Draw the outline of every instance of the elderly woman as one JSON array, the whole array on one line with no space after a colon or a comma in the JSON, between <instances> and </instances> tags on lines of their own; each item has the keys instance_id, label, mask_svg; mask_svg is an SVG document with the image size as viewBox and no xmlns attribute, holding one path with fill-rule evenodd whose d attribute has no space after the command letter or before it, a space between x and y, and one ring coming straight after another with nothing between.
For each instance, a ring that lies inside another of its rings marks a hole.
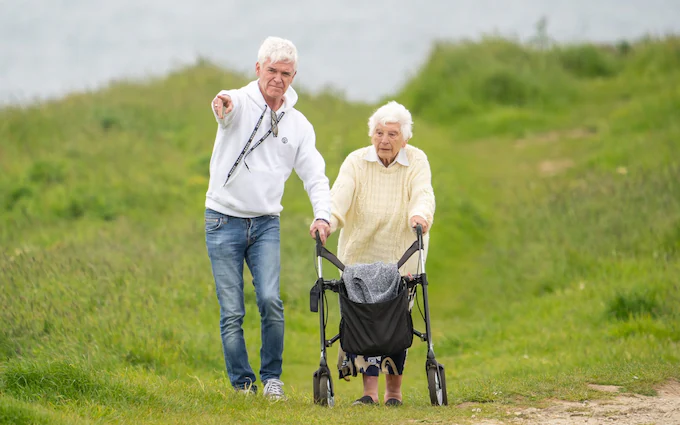
<instances>
[{"instance_id":1,"label":"elderly woman","mask_svg":"<svg viewBox=\"0 0 680 425\"><path fill-rule=\"evenodd\" d=\"M391 101L381 107L369 118L368 125L372 145L350 153L340 168L339 174L331 190L332 203L331 230L341 229L338 241L338 257L345 264L396 263L415 239L413 228L419 224L423 227L425 248L429 239L427 232L432 224L435 207L435 199L431 183L431 171L425 152L406 143L412 138L412 120L410 112L401 104ZM378 378L381 371L386 374L386 387L383 401L387 405L402 405L401 387L406 351L369 357L356 353L344 353L341 349L339 362L340 374L344 377L343 369L356 376L357 372L363 374L363 395L354 404L372 404L378 402ZM417 274L418 258L414 255L400 270L401 274Z\"/></svg>"}]
</instances>

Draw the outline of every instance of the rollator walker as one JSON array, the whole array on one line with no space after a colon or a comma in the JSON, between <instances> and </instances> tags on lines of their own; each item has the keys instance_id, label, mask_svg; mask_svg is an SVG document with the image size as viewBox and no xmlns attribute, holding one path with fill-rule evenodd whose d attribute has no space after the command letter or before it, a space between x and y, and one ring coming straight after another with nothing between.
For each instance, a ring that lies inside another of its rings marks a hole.
<instances>
[{"instance_id":1,"label":"rollator walker","mask_svg":"<svg viewBox=\"0 0 680 425\"><path fill-rule=\"evenodd\" d=\"M343 350L349 344L358 348L355 354L371 354L371 350L379 352L374 339L389 338L384 341L391 341L392 335L375 334L371 336L361 335L357 337L357 333L352 328L352 323L359 321L353 316L358 312L363 319L368 318L375 323L392 319L381 316L386 308L395 309L381 304L391 303L399 303L397 317L389 323L398 323L401 328L395 330L404 340L404 335L408 342L406 347L410 347L414 335L427 344L428 349L425 367L431 404L437 406L448 405L445 379L444 366L436 361L433 347L428 298L428 284L425 267L422 225L416 225L417 238L397 263L397 269L401 268L414 253L419 252L419 267L420 273L413 276L401 276L402 289L393 301L373 304L356 304L347 300L344 280L324 279L322 271L322 257L327 260L341 271L345 271L345 265L331 252L322 245L318 231L316 235L317 279L310 291L310 311L319 313L320 337L320 367L313 373L313 396L315 404L331 407L335 405L335 393L327 356L327 349L339 340ZM341 321L339 333L328 340L326 336L328 305L325 293L326 289L338 293L340 300ZM422 291L425 328L424 334L414 328L408 306L408 294L412 293L417 299L417 289L419 285Z\"/></svg>"}]
</instances>

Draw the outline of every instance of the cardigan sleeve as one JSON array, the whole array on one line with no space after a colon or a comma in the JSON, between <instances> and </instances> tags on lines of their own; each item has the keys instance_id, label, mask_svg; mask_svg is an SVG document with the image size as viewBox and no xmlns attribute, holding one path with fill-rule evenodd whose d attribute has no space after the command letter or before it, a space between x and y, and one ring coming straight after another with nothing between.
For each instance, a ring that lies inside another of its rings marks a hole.
<instances>
[{"instance_id":1,"label":"cardigan sleeve","mask_svg":"<svg viewBox=\"0 0 680 425\"><path fill-rule=\"evenodd\" d=\"M426 219L431 228L434 220L435 204L435 197L431 182L431 170L427 158L423 153L423 157L418 159L413 165L413 172L410 183L410 197L408 218L418 215Z\"/></svg>"},{"instance_id":2,"label":"cardigan sleeve","mask_svg":"<svg viewBox=\"0 0 680 425\"><path fill-rule=\"evenodd\" d=\"M345 160L341 166L337 177L331 189L331 231L334 232L338 229L344 227L346 220L346 216L352 204L353 199L356 186L357 173L356 160L356 156L350 155Z\"/></svg>"}]
</instances>

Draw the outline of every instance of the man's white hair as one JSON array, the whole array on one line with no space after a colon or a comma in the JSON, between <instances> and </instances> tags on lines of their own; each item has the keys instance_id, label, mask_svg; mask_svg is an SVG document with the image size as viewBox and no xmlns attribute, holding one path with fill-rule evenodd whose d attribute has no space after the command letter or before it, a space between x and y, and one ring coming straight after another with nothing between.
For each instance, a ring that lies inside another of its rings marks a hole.
<instances>
[{"instance_id":1,"label":"man's white hair","mask_svg":"<svg viewBox=\"0 0 680 425\"><path fill-rule=\"evenodd\" d=\"M395 101L391 101L376 110L368 120L369 136L373 136L376 127L379 123L383 125L390 123L399 123L404 140L409 140L412 136L412 117L410 112L402 105Z\"/></svg>"},{"instance_id":2,"label":"man's white hair","mask_svg":"<svg viewBox=\"0 0 680 425\"><path fill-rule=\"evenodd\" d=\"M267 59L269 59L271 63L282 62L292 63L295 71L297 71L298 55L295 45L289 40L271 36L266 38L260 47L258 53L258 61L262 67Z\"/></svg>"}]
</instances>

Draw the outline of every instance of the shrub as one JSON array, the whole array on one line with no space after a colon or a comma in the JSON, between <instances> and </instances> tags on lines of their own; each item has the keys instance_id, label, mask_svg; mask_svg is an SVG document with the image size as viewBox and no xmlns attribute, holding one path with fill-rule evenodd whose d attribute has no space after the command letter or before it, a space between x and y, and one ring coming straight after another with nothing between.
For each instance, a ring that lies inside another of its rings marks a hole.
<instances>
[{"instance_id":1,"label":"shrub","mask_svg":"<svg viewBox=\"0 0 680 425\"><path fill-rule=\"evenodd\" d=\"M4 202L6 210L12 210L15 206L21 199L30 197L32 195L32 191L30 187L23 185L22 185L10 190L8 194L5 197L5 202Z\"/></svg>"},{"instance_id":2,"label":"shrub","mask_svg":"<svg viewBox=\"0 0 680 425\"><path fill-rule=\"evenodd\" d=\"M28 173L30 181L37 183L59 183L64 181L66 174L64 165L60 163L51 161L36 161L30 168Z\"/></svg>"},{"instance_id":3,"label":"shrub","mask_svg":"<svg viewBox=\"0 0 680 425\"><path fill-rule=\"evenodd\" d=\"M575 46L557 50L559 60L563 68L568 72L578 77L586 78L609 77L615 75L618 71L618 66L611 57L610 58L604 50L591 45L586 45L582 46Z\"/></svg>"},{"instance_id":4,"label":"shrub","mask_svg":"<svg viewBox=\"0 0 680 425\"><path fill-rule=\"evenodd\" d=\"M643 292L633 292L625 294L618 294L608 303L607 312L608 316L617 320L629 320L633 318L646 316L654 318L660 314L660 306L657 301L655 295L649 291Z\"/></svg>"},{"instance_id":5,"label":"shrub","mask_svg":"<svg viewBox=\"0 0 680 425\"><path fill-rule=\"evenodd\" d=\"M533 86L518 75L510 72L507 70L503 70L494 73L485 78L482 84L480 92L481 96L485 101L506 105L512 105L521 106L527 103L533 98L537 97L540 91L537 87Z\"/></svg>"}]
</instances>

